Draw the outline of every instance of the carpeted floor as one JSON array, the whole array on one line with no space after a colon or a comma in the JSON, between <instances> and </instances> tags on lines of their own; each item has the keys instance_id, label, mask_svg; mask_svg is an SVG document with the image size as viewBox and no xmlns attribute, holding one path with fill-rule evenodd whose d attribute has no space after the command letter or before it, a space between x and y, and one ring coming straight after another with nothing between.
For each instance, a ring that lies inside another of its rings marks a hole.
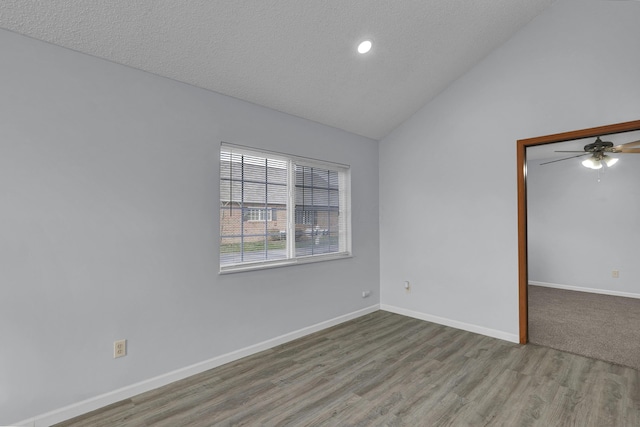
<instances>
[{"instance_id":1,"label":"carpeted floor","mask_svg":"<svg viewBox=\"0 0 640 427\"><path fill-rule=\"evenodd\" d=\"M558 289L529 285L529 342L630 367L640 370L640 299L628 298Z\"/></svg>"}]
</instances>

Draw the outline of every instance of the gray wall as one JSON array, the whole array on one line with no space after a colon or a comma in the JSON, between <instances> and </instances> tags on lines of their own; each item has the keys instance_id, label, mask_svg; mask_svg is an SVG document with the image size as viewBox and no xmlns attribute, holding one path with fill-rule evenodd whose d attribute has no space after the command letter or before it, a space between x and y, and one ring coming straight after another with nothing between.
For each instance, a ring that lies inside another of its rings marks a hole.
<instances>
[{"instance_id":1,"label":"gray wall","mask_svg":"<svg viewBox=\"0 0 640 427\"><path fill-rule=\"evenodd\" d=\"M516 141L520 139L632 120L640 119L640 37L640 2L623 2L559 0L504 45L495 51L380 143L381 261L381 297L383 305L453 320L504 333L517 340L518 319ZM403 280L411 280L412 290L407 294L403 288Z\"/></svg>"},{"instance_id":2,"label":"gray wall","mask_svg":"<svg viewBox=\"0 0 640 427\"><path fill-rule=\"evenodd\" d=\"M0 190L0 424L7 424L59 408L379 303L378 180L378 142L0 30ZM221 140L352 165L353 258L316 264L218 276L219 145ZM128 338L130 355L122 359L112 359L113 340ZM361 291L373 289L372 298L362 299Z\"/></svg>"},{"instance_id":3,"label":"gray wall","mask_svg":"<svg viewBox=\"0 0 640 427\"><path fill-rule=\"evenodd\" d=\"M640 238L640 154L618 154L619 162L609 169L596 171L582 167L580 158L540 166L538 161L528 162L527 175L528 217L528 256L530 280L550 284L596 289L615 293L620 292L636 294L640 297ZM640 139L640 132L635 132L622 138L617 134L617 140L630 142ZM619 270L619 278L612 278L612 270Z\"/></svg>"}]
</instances>

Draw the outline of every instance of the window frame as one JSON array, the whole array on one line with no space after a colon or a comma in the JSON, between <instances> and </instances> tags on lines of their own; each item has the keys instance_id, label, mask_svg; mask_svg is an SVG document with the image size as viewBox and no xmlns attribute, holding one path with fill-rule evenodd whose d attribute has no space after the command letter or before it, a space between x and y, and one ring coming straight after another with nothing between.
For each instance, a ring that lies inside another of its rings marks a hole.
<instances>
[{"instance_id":1,"label":"window frame","mask_svg":"<svg viewBox=\"0 0 640 427\"><path fill-rule=\"evenodd\" d=\"M286 242L286 258L282 259L251 261L223 265L218 255L219 274L225 274L317 262L348 258L352 257L351 226L351 170L349 165L332 162L248 147L242 145L220 142L219 161L222 162L222 154L225 150L235 153L286 162L287 168L287 196L286 209L287 215L285 236ZM296 166L314 168L338 172L338 195L339 199L338 214L338 252L296 256ZM261 208L252 207L248 209L266 209L268 217L272 215L269 207ZM222 244L222 234L219 230L219 250ZM219 184L223 182L222 169L219 174ZM220 225L222 226L221 210L218 211ZM223 207L222 193L220 194L220 208Z\"/></svg>"}]
</instances>

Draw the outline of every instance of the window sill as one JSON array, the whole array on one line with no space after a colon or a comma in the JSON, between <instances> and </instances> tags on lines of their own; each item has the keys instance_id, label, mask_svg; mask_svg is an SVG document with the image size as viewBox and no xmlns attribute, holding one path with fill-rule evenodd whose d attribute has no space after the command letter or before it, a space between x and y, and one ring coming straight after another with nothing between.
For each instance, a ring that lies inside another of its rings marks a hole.
<instances>
[{"instance_id":1,"label":"window sill","mask_svg":"<svg viewBox=\"0 0 640 427\"><path fill-rule=\"evenodd\" d=\"M221 275L237 273L241 272L267 269L283 267L328 261L350 258L354 256L349 252L342 252L323 255L317 255L301 257L291 259L263 262L249 263L237 265L233 265L221 267L219 273Z\"/></svg>"}]
</instances>

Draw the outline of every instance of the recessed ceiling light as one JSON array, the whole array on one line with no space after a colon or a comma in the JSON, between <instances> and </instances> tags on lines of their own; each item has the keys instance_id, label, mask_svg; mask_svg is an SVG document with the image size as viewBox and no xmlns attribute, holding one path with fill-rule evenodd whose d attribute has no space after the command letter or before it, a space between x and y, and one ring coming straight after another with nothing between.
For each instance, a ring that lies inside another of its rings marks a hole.
<instances>
[{"instance_id":1,"label":"recessed ceiling light","mask_svg":"<svg viewBox=\"0 0 640 427\"><path fill-rule=\"evenodd\" d=\"M369 40L365 40L359 44L357 49L360 54L364 54L370 51L370 50L372 46L372 42Z\"/></svg>"}]
</instances>

